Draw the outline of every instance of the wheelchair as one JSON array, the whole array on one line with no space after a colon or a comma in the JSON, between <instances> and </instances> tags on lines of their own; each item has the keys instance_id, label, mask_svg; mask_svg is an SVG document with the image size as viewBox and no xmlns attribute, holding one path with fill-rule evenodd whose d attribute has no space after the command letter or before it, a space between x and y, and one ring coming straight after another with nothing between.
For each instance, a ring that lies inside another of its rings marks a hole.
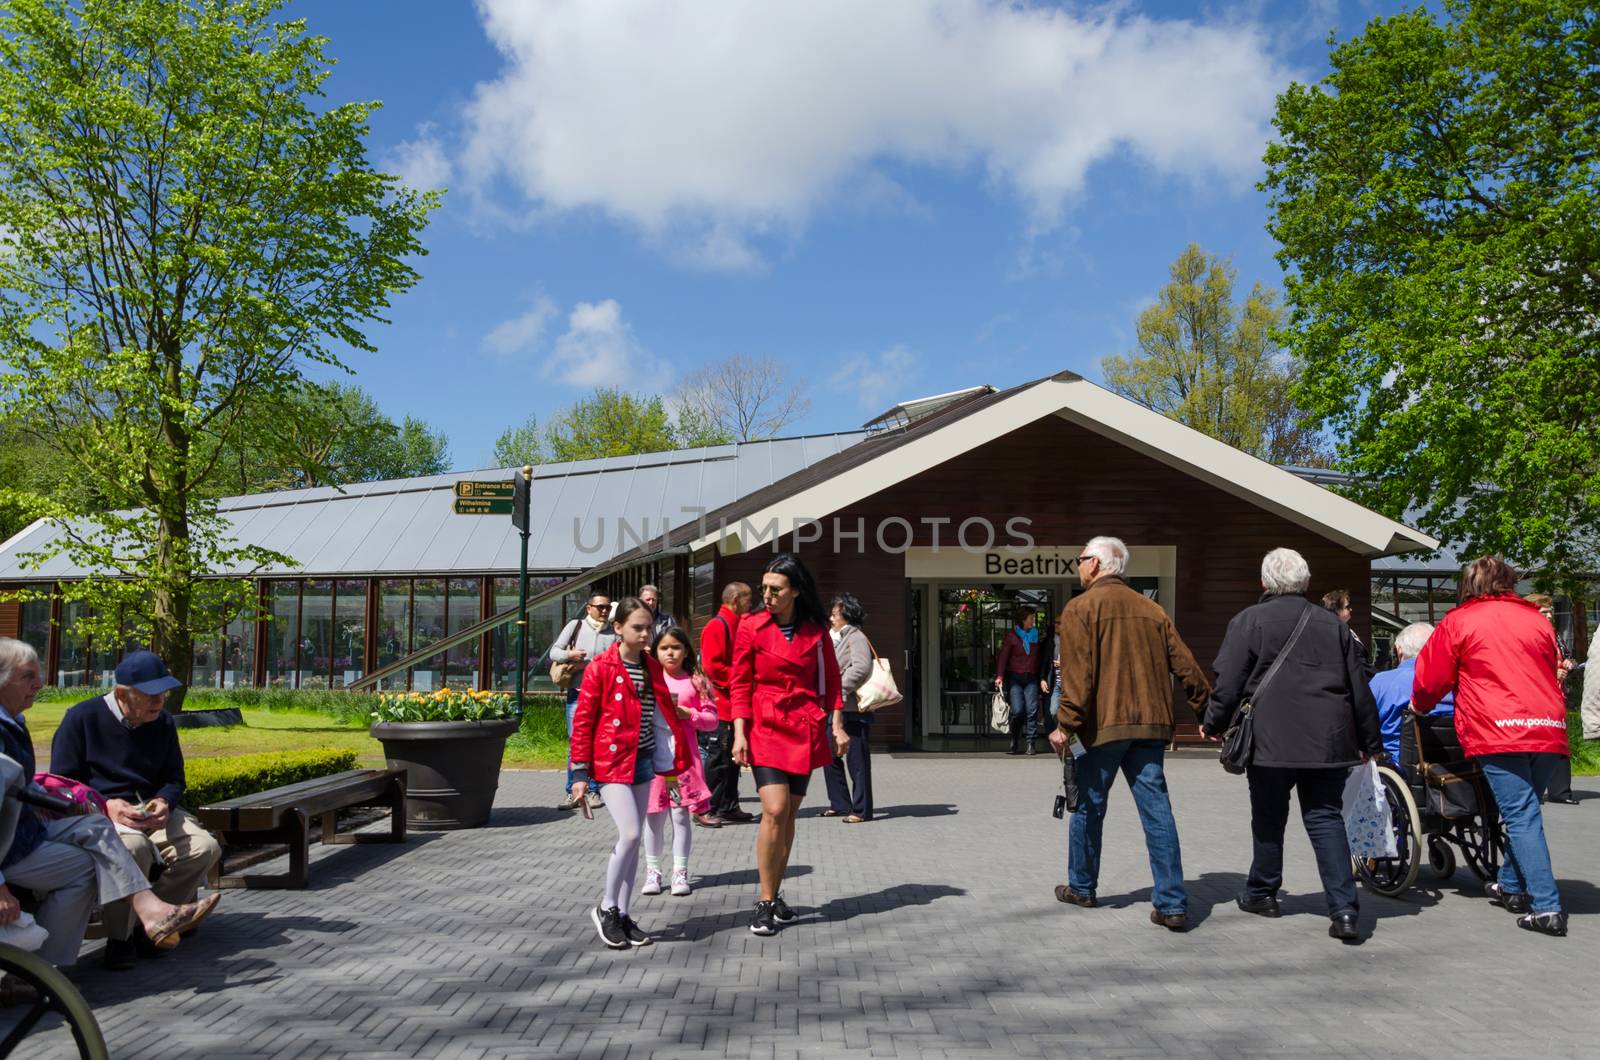
<instances>
[{"instance_id":1,"label":"wheelchair","mask_svg":"<svg viewBox=\"0 0 1600 1060\"><path fill-rule=\"evenodd\" d=\"M1418 714L1407 709L1402 718L1401 763L1379 766L1378 774L1391 810L1397 854L1394 858L1352 858L1356 875L1371 891L1393 898L1415 885L1425 852L1428 868L1439 880L1449 879L1458 868L1456 853L1483 885L1496 879L1506 844L1504 828L1493 795L1478 766L1464 755L1454 729L1454 714Z\"/></svg>"}]
</instances>

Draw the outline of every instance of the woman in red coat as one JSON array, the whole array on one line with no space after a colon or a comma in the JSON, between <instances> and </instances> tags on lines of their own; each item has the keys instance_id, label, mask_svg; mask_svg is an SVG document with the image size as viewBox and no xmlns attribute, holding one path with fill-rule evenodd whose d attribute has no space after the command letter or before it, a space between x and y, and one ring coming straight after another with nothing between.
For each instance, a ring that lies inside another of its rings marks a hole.
<instances>
[{"instance_id":1,"label":"woman in red coat","mask_svg":"<svg viewBox=\"0 0 1600 1060\"><path fill-rule=\"evenodd\" d=\"M586 666L573 720L570 758L574 776L573 793L582 805L589 786L597 784L619 836L609 860L601 902L590 915L605 945L615 949L647 945L652 941L630 918L629 909L651 784L657 775L678 775L688 766L688 742L673 739L674 728L667 714L674 703L661 665L648 651L655 614L637 597L626 597L618 604L613 623L619 642Z\"/></svg>"},{"instance_id":2,"label":"woman in red coat","mask_svg":"<svg viewBox=\"0 0 1600 1060\"><path fill-rule=\"evenodd\" d=\"M798 558L786 552L773 558L762 577L761 594L766 608L741 618L736 634L730 679L734 732L732 756L738 764L751 766L763 810L756 845L760 890L751 932L763 936L775 934L776 924L796 918L779 892L794 839L795 821L813 770L845 754L851 740L843 728L840 672L828 632L828 618L811 575Z\"/></svg>"},{"instance_id":3,"label":"woman in red coat","mask_svg":"<svg viewBox=\"0 0 1600 1060\"><path fill-rule=\"evenodd\" d=\"M1492 900L1519 916L1518 927L1551 935L1566 936L1567 927L1544 832L1539 800L1560 757L1568 753L1565 702L1556 673L1562 655L1552 627L1533 604L1514 595L1519 574L1500 558L1484 556L1466 567L1460 581L1460 606L1448 612L1428 639L1416 661L1412 693L1414 710L1427 713L1446 693L1455 692L1455 728L1465 753L1480 766L1498 805L1509 839L1497 881L1486 888Z\"/></svg>"}]
</instances>

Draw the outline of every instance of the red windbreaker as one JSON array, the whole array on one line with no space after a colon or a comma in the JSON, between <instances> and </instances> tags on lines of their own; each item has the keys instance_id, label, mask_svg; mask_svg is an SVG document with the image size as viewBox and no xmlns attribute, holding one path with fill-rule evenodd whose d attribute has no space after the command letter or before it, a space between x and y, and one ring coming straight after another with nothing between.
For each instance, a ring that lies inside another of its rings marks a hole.
<instances>
[{"instance_id":1,"label":"red windbreaker","mask_svg":"<svg viewBox=\"0 0 1600 1060\"><path fill-rule=\"evenodd\" d=\"M1415 710L1427 712L1452 690L1456 698L1455 727L1465 753L1472 756L1506 753L1568 753L1565 702L1556 672L1561 655L1552 625L1534 605L1510 594L1474 598L1447 613L1430 636L1416 662L1412 694Z\"/></svg>"},{"instance_id":2,"label":"red windbreaker","mask_svg":"<svg viewBox=\"0 0 1600 1060\"><path fill-rule=\"evenodd\" d=\"M735 635L742 617L725 603L702 630L699 655L700 669L712 686L719 721L732 723L733 719L730 684Z\"/></svg>"},{"instance_id":3,"label":"red windbreaker","mask_svg":"<svg viewBox=\"0 0 1600 1060\"><path fill-rule=\"evenodd\" d=\"M643 717L642 704L615 645L586 666L573 720L571 759L574 765L588 765L592 791L601 783L633 783L641 724L651 724L651 719ZM670 727L672 719L665 707L672 702L661 665L648 651L643 657L658 711ZM674 739L674 765L670 775L682 774L689 766L689 741Z\"/></svg>"}]
</instances>

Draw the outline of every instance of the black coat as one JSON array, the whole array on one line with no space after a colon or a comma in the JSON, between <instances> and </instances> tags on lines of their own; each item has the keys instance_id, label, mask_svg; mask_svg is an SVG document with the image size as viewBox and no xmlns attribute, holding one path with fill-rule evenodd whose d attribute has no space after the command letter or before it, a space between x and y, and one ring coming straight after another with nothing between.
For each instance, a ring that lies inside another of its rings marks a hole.
<instances>
[{"instance_id":1,"label":"black coat","mask_svg":"<svg viewBox=\"0 0 1600 1060\"><path fill-rule=\"evenodd\" d=\"M1255 765L1288 768L1327 768L1359 765L1361 752L1377 755L1383 748L1376 703L1366 682L1361 649L1348 627L1333 614L1298 595L1267 596L1231 619L1215 665L1216 680L1203 722L1206 731L1218 736L1226 729L1241 702L1250 698L1289 638L1304 609L1312 612L1302 636L1254 708Z\"/></svg>"}]
</instances>

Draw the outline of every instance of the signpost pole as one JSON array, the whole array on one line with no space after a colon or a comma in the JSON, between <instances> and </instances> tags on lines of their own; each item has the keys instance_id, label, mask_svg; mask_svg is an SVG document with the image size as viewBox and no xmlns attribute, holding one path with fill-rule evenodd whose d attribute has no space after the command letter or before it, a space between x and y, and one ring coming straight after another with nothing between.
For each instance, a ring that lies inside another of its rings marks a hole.
<instances>
[{"instance_id":1,"label":"signpost pole","mask_svg":"<svg viewBox=\"0 0 1600 1060\"><path fill-rule=\"evenodd\" d=\"M516 695L519 717L524 707L529 647L527 643L528 621L527 613L528 577L529 516L532 466L525 464L515 481L514 507L512 518L520 533L520 550L517 631L515 656L517 663Z\"/></svg>"}]
</instances>

